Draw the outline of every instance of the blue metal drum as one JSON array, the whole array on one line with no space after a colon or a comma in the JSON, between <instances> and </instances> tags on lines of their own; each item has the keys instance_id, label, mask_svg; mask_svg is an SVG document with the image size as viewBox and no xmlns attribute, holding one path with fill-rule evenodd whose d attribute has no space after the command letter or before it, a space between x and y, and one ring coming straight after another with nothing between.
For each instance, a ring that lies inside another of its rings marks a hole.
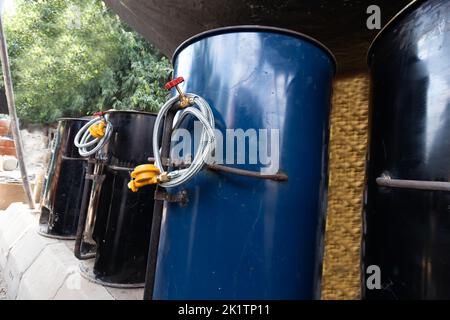
<instances>
[{"instance_id":1,"label":"blue metal drum","mask_svg":"<svg viewBox=\"0 0 450 320\"><path fill-rule=\"evenodd\" d=\"M206 168L185 184L168 192L188 191L188 203L182 206L174 203L166 204L161 231L153 299L318 299L326 198L330 102L335 65L334 58L325 47L307 36L286 30L264 27L244 26L219 29L198 35L188 40L177 49L174 56L174 75L186 78L185 91L199 95L206 99L213 109L217 129L226 137L230 129L254 130L261 135L259 129L275 130L280 138L272 141L269 132L266 137L272 143L279 144L279 158L272 161L279 162L279 171L288 175L288 182L281 182L212 171ZM240 155L236 151L231 162L225 159L230 153L223 149L223 164L246 170L258 171L266 166L262 163L236 163ZM247 150L254 143L247 139Z\"/></svg>"}]
</instances>

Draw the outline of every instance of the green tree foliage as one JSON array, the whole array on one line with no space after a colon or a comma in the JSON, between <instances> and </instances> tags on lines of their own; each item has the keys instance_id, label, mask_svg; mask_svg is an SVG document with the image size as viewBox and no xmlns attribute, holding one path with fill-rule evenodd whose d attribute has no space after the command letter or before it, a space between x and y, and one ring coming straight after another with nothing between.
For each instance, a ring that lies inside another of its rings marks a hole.
<instances>
[{"instance_id":1,"label":"green tree foliage","mask_svg":"<svg viewBox=\"0 0 450 320\"><path fill-rule=\"evenodd\" d=\"M110 12L100 0L19 0L15 14L4 17L16 98L16 106L21 120L28 123L49 123L60 117L75 117L90 114L96 110L119 109L130 109L150 111L157 111L164 101L167 94L162 87L170 76L171 68L169 61L164 57L150 44L122 23L117 16Z\"/></svg>"}]
</instances>

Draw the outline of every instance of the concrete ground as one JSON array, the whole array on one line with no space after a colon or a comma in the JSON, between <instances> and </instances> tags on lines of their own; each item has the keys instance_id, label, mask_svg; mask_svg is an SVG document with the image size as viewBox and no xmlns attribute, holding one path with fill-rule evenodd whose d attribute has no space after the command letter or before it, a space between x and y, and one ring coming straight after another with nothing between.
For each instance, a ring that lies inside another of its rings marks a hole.
<instances>
[{"instance_id":1,"label":"concrete ground","mask_svg":"<svg viewBox=\"0 0 450 320\"><path fill-rule=\"evenodd\" d=\"M5 300L6 298L7 291L6 286L6 284L3 278L3 276L1 270L0 271L0 300Z\"/></svg>"},{"instance_id":2,"label":"concrete ground","mask_svg":"<svg viewBox=\"0 0 450 320\"><path fill-rule=\"evenodd\" d=\"M3 277L2 270L0 267L0 300L5 300L6 298L7 291L6 286L6 284ZM3 211L0 211L0 213L1 215Z\"/></svg>"},{"instance_id":3,"label":"concrete ground","mask_svg":"<svg viewBox=\"0 0 450 320\"><path fill-rule=\"evenodd\" d=\"M64 241L46 238L38 235L38 214L29 210L27 206L21 203L13 203L4 211L0 211L0 299L38 300L140 300L143 296L143 289L121 289L111 288L90 282L81 276L79 262L74 256L73 251L74 241Z\"/></svg>"}]
</instances>

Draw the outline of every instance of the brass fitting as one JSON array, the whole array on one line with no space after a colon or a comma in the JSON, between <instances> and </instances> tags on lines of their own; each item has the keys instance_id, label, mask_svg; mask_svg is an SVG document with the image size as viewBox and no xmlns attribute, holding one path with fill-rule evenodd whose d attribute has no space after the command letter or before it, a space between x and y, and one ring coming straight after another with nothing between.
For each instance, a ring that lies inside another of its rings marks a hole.
<instances>
[{"instance_id":1,"label":"brass fitting","mask_svg":"<svg viewBox=\"0 0 450 320\"><path fill-rule=\"evenodd\" d=\"M170 90L174 87L176 89L179 95L180 105L180 107L184 108L188 106L193 105L194 103L193 99L186 96L179 87L180 86L178 85L185 81L183 77L179 77L172 80L170 81L164 86L166 90Z\"/></svg>"}]
</instances>

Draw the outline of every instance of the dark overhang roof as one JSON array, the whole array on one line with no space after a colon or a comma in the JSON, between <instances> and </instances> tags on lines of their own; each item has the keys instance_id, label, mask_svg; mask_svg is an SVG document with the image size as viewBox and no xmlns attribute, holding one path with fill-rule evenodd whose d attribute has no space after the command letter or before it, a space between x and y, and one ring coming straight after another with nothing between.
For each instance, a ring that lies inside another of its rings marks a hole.
<instances>
[{"instance_id":1,"label":"dark overhang roof","mask_svg":"<svg viewBox=\"0 0 450 320\"><path fill-rule=\"evenodd\" d=\"M367 8L371 5L378 5L381 9L382 25L386 24L394 15L412 0L260 0L108 0L103 0L110 7L128 24L156 46L166 56L171 57L176 47L188 38L201 32L220 27L253 24L271 26L289 29L306 34L318 40L331 49L337 59L340 72L345 71L365 70L366 66L366 53L371 42L380 30L370 30L366 28Z\"/></svg>"}]
</instances>

